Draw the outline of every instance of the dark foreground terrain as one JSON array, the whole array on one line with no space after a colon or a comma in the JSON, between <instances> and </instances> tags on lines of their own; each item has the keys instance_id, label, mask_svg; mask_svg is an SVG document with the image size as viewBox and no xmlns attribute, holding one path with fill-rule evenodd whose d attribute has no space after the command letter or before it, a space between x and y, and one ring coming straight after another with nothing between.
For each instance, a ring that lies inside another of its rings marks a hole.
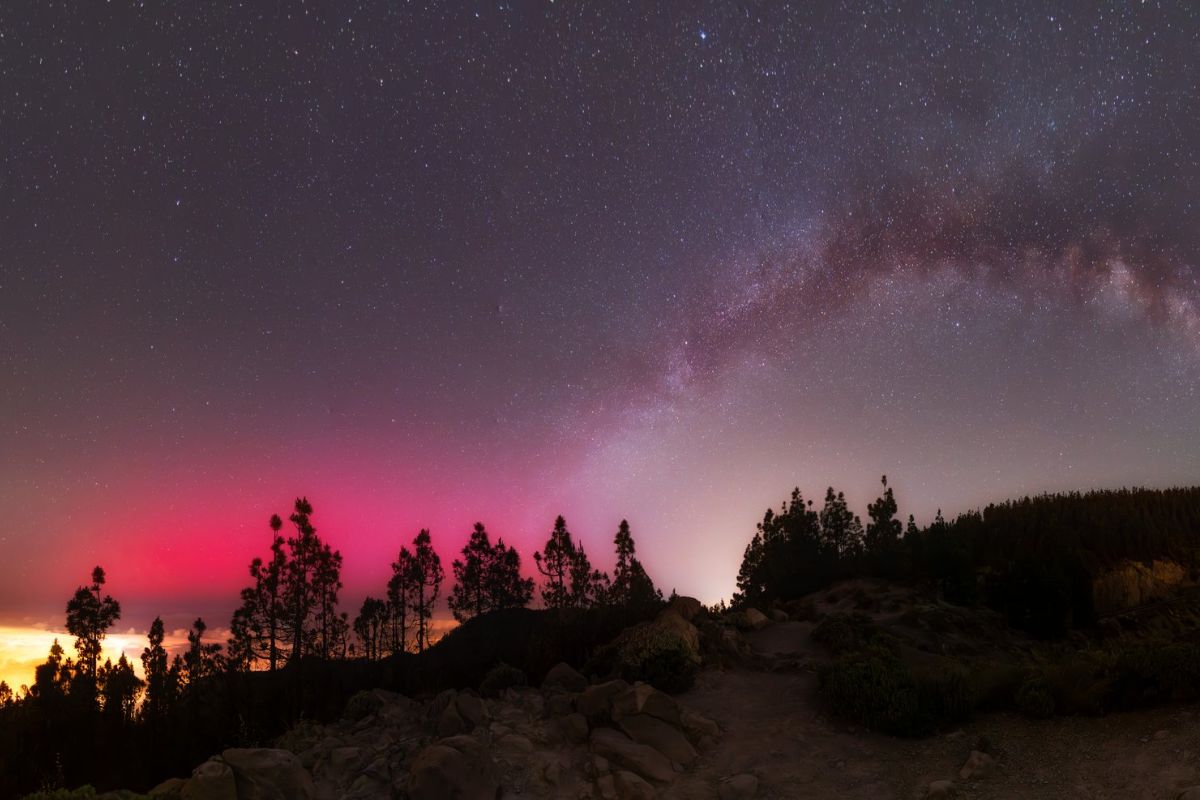
<instances>
[{"instance_id":1,"label":"dark foreground terrain","mask_svg":"<svg viewBox=\"0 0 1200 800\"><path fill-rule=\"evenodd\" d=\"M755 798L1106 798L1160 800L1200 797L1200 746L1200 710L1189 704L1161 704L1128 711L1031 719L1027 712L976 710L955 723L935 719L935 730L912 738L873 732L838 709L828 690L831 671L847 663L846 644L830 640L830 624L852 617L860 628L872 627L904 664L919 672L955 663L976 683L978 664L1011 664L1023 670L1060 652L1015 634L988 617L921 598L908 590L877 583L851 582L814 595L798 608L713 614L680 597L653 622L624 633L616 646L618 667L632 644L653 649L664 641L680 643L703 664L690 688L671 696L643 682L584 674L563 664L552 668L538 688L524 687L519 673L494 674L479 692L450 690L418 701L381 689L353 696L339 720L325 724L301 721L269 748L230 749L151 790L149 796L190 800L286 798L562 798L732 800ZM606 662L602 654L581 669L592 671Z\"/></svg>"}]
</instances>

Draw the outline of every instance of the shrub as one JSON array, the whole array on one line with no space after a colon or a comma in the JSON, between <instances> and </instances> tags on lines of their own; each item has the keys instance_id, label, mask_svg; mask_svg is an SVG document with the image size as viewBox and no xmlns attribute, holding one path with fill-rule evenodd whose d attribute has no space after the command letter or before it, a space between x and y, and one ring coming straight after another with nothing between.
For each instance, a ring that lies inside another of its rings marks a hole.
<instances>
[{"instance_id":1,"label":"shrub","mask_svg":"<svg viewBox=\"0 0 1200 800\"><path fill-rule=\"evenodd\" d=\"M960 722L969 719L975 708L975 698L966 672L960 668L952 667L929 674L917 676L918 695L921 707L935 723L950 722Z\"/></svg>"},{"instance_id":2,"label":"shrub","mask_svg":"<svg viewBox=\"0 0 1200 800\"><path fill-rule=\"evenodd\" d=\"M1014 699L1018 709L1021 713L1033 719L1044 719L1053 716L1055 709L1055 700L1044 679L1039 674L1029 677L1018 690Z\"/></svg>"},{"instance_id":3,"label":"shrub","mask_svg":"<svg viewBox=\"0 0 1200 800\"><path fill-rule=\"evenodd\" d=\"M1013 707L1014 699L1026 676L1024 669L1016 664L1010 663L991 663L973 670L970 677L972 701L975 709L993 711L1008 710Z\"/></svg>"},{"instance_id":4,"label":"shrub","mask_svg":"<svg viewBox=\"0 0 1200 800\"><path fill-rule=\"evenodd\" d=\"M609 653L615 659L614 670L618 676L628 681L644 681L665 692L676 693L685 691L693 685L700 666L699 656L688 642L678 631L655 624L642 624L626 630L614 645L614 650Z\"/></svg>"},{"instance_id":5,"label":"shrub","mask_svg":"<svg viewBox=\"0 0 1200 800\"><path fill-rule=\"evenodd\" d=\"M524 686L528 683L523 671L504 662L499 662L488 671L480 685L479 691L482 696L491 698L498 697L508 688Z\"/></svg>"},{"instance_id":6,"label":"shrub","mask_svg":"<svg viewBox=\"0 0 1200 800\"><path fill-rule=\"evenodd\" d=\"M876 625L870 617L861 613L835 613L825 616L814 628L811 635L813 640L823 645L835 656L861 650L869 646L880 646L886 649L891 649L892 639Z\"/></svg>"},{"instance_id":7,"label":"shrub","mask_svg":"<svg viewBox=\"0 0 1200 800\"><path fill-rule=\"evenodd\" d=\"M870 729L901 736L917 736L929 733L933 728L932 716L921 707L921 693L911 672L893 653L881 648L872 648L862 652L842 657L821 671L820 680L822 692L837 713L860 722Z\"/></svg>"},{"instance_id":8,"label":"shrub","mask_svg":"<svg viewBox=\"0 0 1200 800\"><path fill-rule=\"evenodd\" d=\"M1190 701L1197 699L1197 693L1200 689L1200 647L1187 643L1171 643L1158 646L1144 646L1123 651L1118 654L1115 664L1116 679L1123 684L1127 694L1136 694L1139 704L1159 702L1167 700Z\"/></svg>"},{"instance_id":9,"label":"shrub","mask_svg":"<svg viewBox=\"0 0 1200 800\"><path fill-rule=\"evenodd\" d=\"M739 610L727 613L723 616L723 620L726 624L731 625L739 630L744 632L752 630L753 627L744 611Z\"/></svg>"},{"instance_id":10,"label":"shrub","mask_svg":"<svg viewBox=\"0 0 1200 800\"><path fill-rule=\"evenodd\" d=\"M359 691L347 701L343 714L344 718L351 721L359 721L377 712L383 704L382 699L372 691Z\"/></svg>"},{"instance_id":11,"label":"shrub","mask_svg":"<svg viewBox=\"0 0 1200 800\"><path fill-rule=\"evenodd\" d=\"M72 790L62 789L46 789L24 796L21 800L83 800L97 797L95 789L88 784Z\"/></svg>"}]
</instances>

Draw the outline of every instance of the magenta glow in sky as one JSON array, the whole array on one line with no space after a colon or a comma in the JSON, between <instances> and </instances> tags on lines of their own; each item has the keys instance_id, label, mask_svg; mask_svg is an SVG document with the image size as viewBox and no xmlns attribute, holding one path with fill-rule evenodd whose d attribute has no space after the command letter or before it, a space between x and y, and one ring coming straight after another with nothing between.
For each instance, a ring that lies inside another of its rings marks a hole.
<instances>
[{"instance_id":1,"label":"magenta glow in sky","mask_svg":"<svg viewBox=\"0 0 1200 800\"><path fill-rule=\"evenodd\" d=\"M714 3L687 17L644 5L523 4L418 10L384 4L335 15L314 8L287 18L249 9L102 6L0 13L0 140L5 166L0 212L0 624L60 624L66 599L97 563L126 611L120 624L144 628L157 613L179 628L199 614L224 627L251 558L266 550L268 516L307 494L318 530L345 555L345 609L382 590L396 550L427 526L447 563L479 519L531 558L560 512L603 567L619 520L629 518L642 560L660 586L712 600L730 595L742 550L763 510L798 485L812 496L835 484L862 510L886 472L902 509L922 520L1026 492L1200 481L1200 300L1197 211L1197 11L1185 5L1140 4L1111 9L973 3L859 13L830 3L768 10Z\"/></svg>"}]
</instances>

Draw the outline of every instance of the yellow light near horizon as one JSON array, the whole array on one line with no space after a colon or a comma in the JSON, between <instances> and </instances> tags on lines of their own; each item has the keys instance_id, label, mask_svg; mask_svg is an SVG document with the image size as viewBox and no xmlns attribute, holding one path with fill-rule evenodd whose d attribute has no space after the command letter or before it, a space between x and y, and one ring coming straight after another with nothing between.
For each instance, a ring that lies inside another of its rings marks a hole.
<instances>
[{"instance_id":1,"label":"yellow light near horizon","mask_svg":"<svg viewBox=\"0 0 1200 800\"><path fill-rule=\"evenodd\" d=\"M33 684L36 666L45 662L53 642L57 638L64 651L64 657L75 657L74 637L66 631L44 628L0 625L0 681L6 682L15 694L19 694L21 686ZM100 660L111 659L115 662L123 652L138 674L142 676L140 656L147 643L145 635L133 632L109 633L104 641ZM177 647L185 641L184 637L175 634L168 636L165 643L168 648Z\"/></svg>"}]
</instances>

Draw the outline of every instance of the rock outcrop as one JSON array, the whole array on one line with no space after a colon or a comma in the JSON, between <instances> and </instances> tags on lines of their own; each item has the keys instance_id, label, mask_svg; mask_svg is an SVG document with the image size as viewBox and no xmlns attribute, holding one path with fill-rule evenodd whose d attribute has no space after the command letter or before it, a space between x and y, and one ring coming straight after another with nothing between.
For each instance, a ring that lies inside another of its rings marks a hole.
<instances>
[{"instance_id":1,"label":"rock outcrop","mask_svg":"<svg viewBox=\"0 0 1200 800\"><path fill-rule=\"evenodd\" d=\"M1173 561L1154 560L1148 565L1141 562L1128 561L1099 575L1093 582L1093 594L1096 611L1100 614L1114 613L1167 598L1176 590L1189 584L1187 571L1179 564Z\"/></svg>"},{"instance_id":2,"label":"rock outcrop","mask_svg":"<svg viewBox=\"0 0 1200 800\"><path fill-rule=\"evenodd\" d=\"M511 687L498 699L484 699L470 691L445 691L423 704L382 690L360 693L349 702L342 720L328 725L303 722L281 737L276 748L227 750L196 768L188 780L174 779L153 790L163 800L355 800L400 796L416 800L493 800L500 795L539 798L578 797L648 800L659 795L697 764L704 746L720 735L720 727L650 685L616 680L589 685L580 673L562 663L551 670L541 690ZM748 777L710 787L713 797L753 797L757 787L747 795Z\"/></svg>"}]
</instances>

